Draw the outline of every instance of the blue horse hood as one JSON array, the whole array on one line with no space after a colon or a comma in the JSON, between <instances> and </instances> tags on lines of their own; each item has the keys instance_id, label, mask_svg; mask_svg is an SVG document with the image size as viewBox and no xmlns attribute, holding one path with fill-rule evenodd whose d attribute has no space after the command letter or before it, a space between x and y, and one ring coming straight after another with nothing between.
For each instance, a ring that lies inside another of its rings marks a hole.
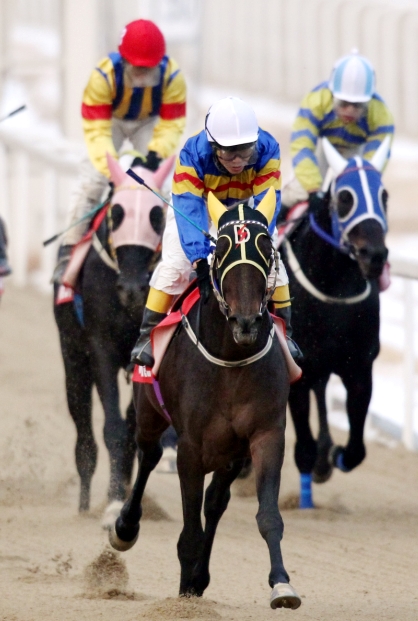
<instances>
[{"instance_id":1,"label":"blue horse hood","mask_svg":"<svg viewBox=\"0 0 418 621\"><path fill-rule=\"evenodd\" d=\"M337 196L341 191L346 190L350 192L354 200L353 206L345 217L339 216L336 209L332 209L332 230L334 238L342 245L347 239L350 232L357 224L367 219L374 219L378 221L386 233L387 229L387 221L382 198L384 187L382 183L381 174L371 163L357 156L348 160L347 167L333 180L332 195Z\"/></svg>"}]
</instances>

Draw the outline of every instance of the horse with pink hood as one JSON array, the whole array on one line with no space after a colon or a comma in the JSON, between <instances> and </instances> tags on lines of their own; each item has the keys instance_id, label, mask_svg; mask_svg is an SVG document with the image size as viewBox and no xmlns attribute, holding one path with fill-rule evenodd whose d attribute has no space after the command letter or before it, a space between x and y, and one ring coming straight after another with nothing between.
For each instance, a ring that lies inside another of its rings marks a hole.
<instances>
[{"instance_id":1,"label":"horse with pink hood","mask_svg":"<svg viewBox=\"0 0 418 621\"><path fill-rule=\"evenodd\" d=\"M95 216L91 229L75 248L69 265L64 275L64 285L55 288L54 314L58 328L65 371L68 408L78 430L75 451L77 468L81 484L79 504L80 512L88 511L90 506L90 487L97 460L97 447L92 430L92 388L96 386L105 413L104 436L110 459L110 482L108 490L108 504L102 524L106 527L113 524L126 496L126 492L131 480L132 466L136 448L134 437L135 415L132 403L127 407L126 418L122 418L119 401L118 376L120 369L126 369L130 361L130 354L137 337L152 271L158 260L165 219L165 207L163 201L141 186L137 185L122 169L116 160L108 156L108 163L114 188L109 207ZM140 167L134 167L149 186L160 191L173 166L174 157L162 162L156 173Z\"/></svg>"}]
</instances>

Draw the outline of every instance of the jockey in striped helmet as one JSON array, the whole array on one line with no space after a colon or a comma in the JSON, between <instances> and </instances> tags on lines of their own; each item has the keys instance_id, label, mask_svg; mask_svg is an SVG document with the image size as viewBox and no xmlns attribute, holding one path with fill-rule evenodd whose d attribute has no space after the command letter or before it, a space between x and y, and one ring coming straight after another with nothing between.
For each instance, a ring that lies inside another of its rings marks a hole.
<instances>
[{"instance_id":1,"label":"jockey in striped helmet","mask_svg":"<svg viewBox=\"0 0 418 621\"><path fill-rule=\"evenodd\" d=\"M394 130L393 117L382 98L375 92L375 73L371 63L353 49L350 54L340 59L335 63L329 81L323 82L310 91L303 99L297 116L293 124L291 138L291 152L293 168L295 177L283 188L282 202L284 206L288 207L305 200L309 200L310 208L314 210L321 200L321 188L327 165L321 146L321 138L325 136L344 157L349 158L358 154L370 161L387 135L393 136Z\"/></svg>"},{"instance_id":2,"label":"jockey in striped helmet","mask_svg":"<svg viewBox=\"0 0 418 621\"><path fill-rule=\"evenodd\" d=\"M81 166L79 182L71 198L67 222L67 227L72 225L101 201L103 193L107 190L110 174L107 164L106 152L116 158L125 139L129 139L135 150L145 155L137 163L155 171L163 158L167 158L176 151L185 128L186 102L186 87L184 77L175 60L166 54L163 34L153 21L139 19L128 24L123 30L117 52L111 52L97 63L91 74L83 95L81 112L87 155ZM72 227L64 236L59 253L59 263L54 272L53 280L59 284L69 259L73 246L80 240L87 228L87 221Z\"/></svg>"}]
</instances>

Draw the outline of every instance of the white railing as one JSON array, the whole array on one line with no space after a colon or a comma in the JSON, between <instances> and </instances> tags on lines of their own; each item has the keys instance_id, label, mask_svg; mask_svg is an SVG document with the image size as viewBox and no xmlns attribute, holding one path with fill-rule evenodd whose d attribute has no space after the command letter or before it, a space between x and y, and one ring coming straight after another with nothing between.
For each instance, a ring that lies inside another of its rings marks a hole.
<instances>
[{"instance_id":1,"label":"white railing","mask_svg":"<svg viewBox=\"0 0 418 621\"><path fill-rule=\"evenodd\" d=\"M0 212L6 222L9 239L8 251L13 271L12 279L15 285L23 287L28 283L29 273L35 272L37 284L42 288L47 287L53 270L57 245L53 244L43 248L42 241L52 236L63 226L71 181L75 179L82 150L81 146L56 137L50 138L41 137L32 130L18 130L14 127L11 131L0 130Z\"/></svg>"},{"instance_id":2,"label":"white railing","mask_svg":"<svg viewBox=\"0 0 418 621\"><path fill-rule=\"evenodd\" d=\"M14 130L0 130L0 213L5 218L9 233L9 254L13 272L12 279L15 285L25 287L30 281L42 290L50 290L50 279L56 259L57 242L45 248L41 242L63 229L71 189L70 182L76 179L79 161L83 152L83 147L60 138L39 138L33 131ZM403 280L403 327L405 335L403 356L404 410L403 422L399 422L403 444L410 450L418 449L414 420L415 353L414 344L414 303L413 288L414 280L418 280L418 261L402 259L391 254L392 275ZM382 315L382 323L389 320ZM376 418L383 420L376 411Z\"/></svg>"},{"instance_id":3,"label":"white railing","mask_svg":"<svg viewBox=\"0 0 418 621\"><path fill-rule=\"evenodd\" d=\"M402 277L404 284L404 298L403 302L404 310L404 331L405 335L404 342L404 368L403 372L404 378L404 417L402 433L402 440L405 446L410 450L414 450L418 449L416 438L414 421L415 401L414 397L415 387L415 334L413 280L418 280L418 261L409 260L391 256L390 258L392 275Z\"/></svg>"}]
</instances>

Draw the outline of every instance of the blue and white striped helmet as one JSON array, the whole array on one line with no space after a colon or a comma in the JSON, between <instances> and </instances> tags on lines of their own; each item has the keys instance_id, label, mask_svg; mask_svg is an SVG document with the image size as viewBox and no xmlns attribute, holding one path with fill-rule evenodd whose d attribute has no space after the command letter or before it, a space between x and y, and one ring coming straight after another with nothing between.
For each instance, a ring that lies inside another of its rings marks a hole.
<instances>
[{"instance_id":1,"label":"blue and white striped helmet","mask_svg":"<svg viewBox=\"0 0 418 621\"><path fill-rule=\"evenodd\" d=\"M358 51L354 49L350 54L338 60L335 64L332 71L329 83L329 87L335 98L341 100L355 103L368 102L372 97L375 91L375 73L372 65L367 59L359 55Z\"/></svg>"}]
</instances>

